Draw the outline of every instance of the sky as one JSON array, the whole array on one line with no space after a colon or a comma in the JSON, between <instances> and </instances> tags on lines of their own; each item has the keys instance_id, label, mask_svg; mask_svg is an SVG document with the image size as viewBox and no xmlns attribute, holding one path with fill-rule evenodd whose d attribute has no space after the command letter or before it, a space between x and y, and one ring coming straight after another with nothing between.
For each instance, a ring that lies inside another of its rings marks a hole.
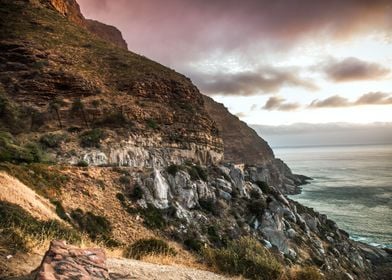
<instances>
[{"instance_id":1,"label":"sky","mask_svg":"<svg viewBox=\"0 0 392 280\"><path fill-rule=\"evenodd\" d=\"M226 106L231 112L247 123L265 125L288 125L298 123L355 123L392 122L392 1L388 0L241 0L111 0L78 0L84 15L115 26L121 30L130 50L146 56L190 77L200 90Z\"/></svg>"}]
</instances>

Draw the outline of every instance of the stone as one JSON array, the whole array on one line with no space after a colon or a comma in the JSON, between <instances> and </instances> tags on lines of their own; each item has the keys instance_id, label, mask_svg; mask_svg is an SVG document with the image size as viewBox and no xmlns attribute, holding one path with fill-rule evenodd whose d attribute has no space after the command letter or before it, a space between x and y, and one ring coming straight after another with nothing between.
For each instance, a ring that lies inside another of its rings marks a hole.
<instances>
[{"instance_id":1,"label":"stone","mask_svg":"<svg viewBox=\"0 0 392 280\"><path fill-rule=\"evenodd\" d=\"M110 279L108 270L106 266L106 257L104 251L101 249L96 248L90 249L81 249L75 246L67 245L65 241L52 241L49 249L46 253L40 266L35 280L65 280L69 279L92 280L103 280Z\"/></svg>"}]
</instances>

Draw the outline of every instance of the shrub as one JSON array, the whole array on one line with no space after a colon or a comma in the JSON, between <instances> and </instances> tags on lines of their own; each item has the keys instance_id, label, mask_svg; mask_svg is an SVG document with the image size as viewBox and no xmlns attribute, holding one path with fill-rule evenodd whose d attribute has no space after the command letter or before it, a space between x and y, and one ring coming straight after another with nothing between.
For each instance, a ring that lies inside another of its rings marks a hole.
<instances>
[{"instance_id":1,"label":"shrub","mask_svg":"<svg viewBox=\"0 0 392 280\"><path fill-rule=\"evenodd\" d=\"M247 204L249 212L256 216L257 218L261 218L261 217L264 212L264 210L267 206L265 200L261 199L255 199L257 200L252 200Z\"/></svg>"},{"instance_id":2,"label":"shrub","mask_svg":"<svg viewBox=\"0 0 392 280\"><path fill-rule=\"evenodd\" d=\"M111 238L112 233L112 229L111 224L105 217L96 215L90 212L84 213L81 209L77 209L72 211L71 216L77 223L82 231L88 234L88 235L92 240L97 241L103 242L106 246L118 246L119 242Z\"/></svg>"},{"instance_id":3,"label":"shrub","mask_svg":"<svg viewBox=\"0 0 392 280\"><path fill-rule=\"evenodd\" d=\"M102 130L98 129L92 129L94 130L89 130L84 132L79 136L80 140L80 145L85 148L89 147L92 148L99 148L101 140L104 138L104 134Z\"/></svg>"},{"instance_id":4,"label":"shrub","mask_svg":"<svg viewBox=\"0 0 392 280\"><path fill-rule=\"evenodd\" d=\"M152 129L157 129L159 127L157 123L154 119L148 119L147 122L147 126Z\"/></svg>"},{"instance_id":5,"label":"shrub","mask_svg":"<svg viewBox=\"0 0 392 280\"><path fill-rule=\"evenodd\" d=\"M172 256L177 254L175 250L168 245L165 241L158 239L153 238L149 239L141 239L137 241L131 245L127 247L125 251L124 256L128 258L140 259L145 256L152 255L172 255Z\"/></svg>"},{"instance_id":6,"label":"shrub","mask_svg":"<svg viewBox=\"0 0 392 280\"><path fill-rule=\"evenodd\" d=\"M143 198L143 195L144 193L141 187L137 184L136 184L133 189L131 194L131 198L135 199L133 200L138 200Z\"/></svg>"},{"instance_id":7,"label":"shrub","mask_svg":"<svg viewBox=\"0 0 392 280\"><path fill-rule=\"evenodd\" d=\"M81 239L80 235L73 229L67 227L54 220L42 221L37 219L32 216L20 206L4 201L0 201L0 229L3 235L3 230L11 234L16 234L13 238L19 247L28 249L28 240L31 239L37 242L54 239L62 239L72 243L80 243Z\"/></svg>"},{"instance_id":8,"label":"shrub","mask_svg":"<svg viewBox=\"0 0 392 280\"><path fill-rule=\"evenodd\" d=\"M319 271L314 267L308 266L306 267L305 267L296 272L295 275L294 279L299 280L322 280L323 278Z\"/></svg>"},{"instance_id":9,"label":"shrub","mask_svg":"<svg viewBox=\"0 0 392 280\"><path fill-rule=\"evenodd\" d=\"M120 175L119 181L122 185L129 186L131 182L131 181L130 177L126 175L122 175L121 177Z\"/></svg>"},{"instance_id":10,"label":"shrub","mask_svg":"<svg viewBox=\"0 0 392 280\"><path fill-rule=\"evenodd\" d=\"M224 273L227 273L231 275L241 275L247 278L252 279L263 280L278 279L282 272L282 265L256 240L251 238L243 237L236 241L232 241L228 243L226 248L216 249L208 248L203 251L206 260L217 269Z\"/></svg>"},{"instance_id":11,"label":"shrub","mask_svg":"<svg viewBox=\"0 0 392 280\"><path fill-rule=\"evenodd\" d=\"M162 212L158 209L151 205L148 205L147 209L143 209L139 212L141 213L144 219L144 225L152 229L161 229L165 228L167 224Z\"/></svg>"},{"instance_id":12,"label":"shrub","mask_svg":"<svg viewBox=\"0 0 392 280\"><path fill-rule=\"evenodd\" d=\"M56 214L62 219L68 222L72 222L71 221L65 210L60 201L54 200L56 201L51 201L52 204L55 205L56 209Z\"/></svg>"},{"instance_id":13,"label":"shrub","mask_svg":"<svg viewBox=\"0 0 392 280\"><path fill-rule=\"evenodd\" d=\"M41 162L48 161L48 157L36 143L29 143L24 146L21 146L16 143L12 135L8 133L4 132L0 132L0 162L4 161L8 162L19 163L28 163Z\"/></svg>"},{"instance_id":14,"label":"shrub","mask_svg":"<svg viewBox=\"0 0 392 280\"><path fill-rule=\"evenodd\" d=\"M198 239L194 238L188 238L184 240L184 244L187 248L196 252L200 252L203 247L203 243Z\"/></svg>"},{"instance_id":15,"label":"shrub","mask_svg":"<svg viewBox=\"0 0 392 280\"><path fill-rule=\"evenodd\" d=\"M219 216L220 212L220 209L218 203L214 199L210 198L206 199L199 199L199 204L202 209L216 216Z\"/></svg>"},{"instance_id":16,"label":"shrub","mask_svg":"<svg viewBox=\"0 0 392 280\"><path fill-rule=\"evenodd\" d=\"M58 134L50 133L42 136L41 137L39 141L44 147L51 148L56 148L60 147L61 143L62 143L66 140L67 136L64 134Z\"/></svg>"},{"instance_id":17,"label":"shrub","mask_svg":"<svg viewBox=\"0 0 392 280\"><path fill-rule=\"evenodd\" d=\"M76 166L81 167L88 167L89 166L88 162L84 160L81 160L77 162Z\"/></svg>"},{"instance_id":18,"label":"shrub","mask_svg":"<svg viewBox=\"0 0 392 280\"><path fill-rule=\"evenodd\" d=\"M176 176L177 172L179 172L181 169L182 168L178 165L173 164L169 166L166 169L166 170L170 175L175 176Z\"/></svg>"},{"instance_id":19,"label":"shrub","mask_svg":"<svg viewBox=\"0 0 392 280\"><path fill-rule=\"evenodd\" d=\"M206 170L200 166L198 165L193 165L188 167L188 172L192 180L200 180L207 181L208 179L208 175Z\"/></svg>"},{"instance_id":20,"label":"shrub","mask_svg":"<svg viewBox=\"0 0 392 280\"><path fill-rule=\"evenodd\" d=\"M266 182L262 181L257 181L256 184L262 191L262 192L266 194L270 194L272 190L268 185Z\"/></svg>"}]
</instances>

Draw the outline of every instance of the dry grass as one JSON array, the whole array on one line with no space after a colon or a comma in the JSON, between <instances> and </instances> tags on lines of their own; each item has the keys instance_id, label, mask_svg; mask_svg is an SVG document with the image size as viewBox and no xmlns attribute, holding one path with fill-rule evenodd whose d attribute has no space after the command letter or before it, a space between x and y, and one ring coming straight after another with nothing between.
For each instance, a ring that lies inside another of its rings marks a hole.
<instances>
[{"instance_id":1,"label":"dry grass","mask_svg":"<svg viewBox=\"0 0 392 280\"><path fill-rule=\"evenodd\" d=\"M26 210L33 216L39 219L44 220L60 220L55 213L55 208L48 200L41 197L34 191L16 179L3 172L0 171L0 186L1 184L0 200L5 201L16 204L20 206Z\"/></svg>"}]
</instances>

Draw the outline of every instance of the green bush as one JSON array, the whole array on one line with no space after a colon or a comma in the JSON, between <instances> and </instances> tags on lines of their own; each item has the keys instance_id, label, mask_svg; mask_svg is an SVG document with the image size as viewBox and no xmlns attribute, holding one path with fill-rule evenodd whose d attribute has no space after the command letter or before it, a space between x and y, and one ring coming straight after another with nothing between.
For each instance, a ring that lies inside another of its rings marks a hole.
<instances>
[{"instance_id":1,"label":"green bush","mask_svg":"<svg viewBox=\"0 0 392 280\"><path fill-rule=\"evenodd\" d=\"M176 251L172 248L165 241L158 239L153 238L149 239L141 239L137 241L131 245L127 247L123 255L127 258L141 259L143 256L154 255L177 255Z\"/></svg>"},{"instance_id":2,"label":"green bush","mask_svg":"<svg viewBox=\"0 0 392 280\"><path fill-rule=\"evenodd\" d=\"M131 178L130 177L126 175L122 175L121 177L120 175L119 181L122 185L129 186L131 182Z\"/></svg>"},{"instance_id":3,"label":"green bush","mask_svg":"<svg viewBox=\"0 0 392 280\"><path fill-rule=\"evenodd\" d=\"M81 160L77 162L76 166L81 167L88 167L89 166L88 162L84 160Z\"/></svg>"},{"instance_id":4,"label":"green bush","mask_svg":"<svg viewBox=\"0 0 392 280\"><path fill-rule=\"evenodd\" d=\"M56 207L56 213L59 217L65 221L70 222L72 222L71 221L65 210L60 201L55 200L50 202Z\"/></svg>"},{"instance_id":5,"label":"green bush","mask_svg":"<svg viewBox=\"0 0 392 280\"><path fill-rule=\"evenodd\" d=\"M118 246L119 242L113 239L112 238L112 228L111 224L105 217L96 215L90 212L84 213L81 209L72 210L71 215L72 219L76 221L82 231L88 234L88 235L92 240L97 241L103 242L105 245L113 247Z\"/></svg>"},{"instance_id":6,"label":"green bush","mask_svg":"<svg viewBox=\"0 0 392 280\"><path fill-rule=\"evenodd\" d=\"M188 167L188 172L192 180L200 180L207 181L208 179L208 174L206 170L200 166L198 165L192 165Z\"/></svg>"},{"instance_id":7,"label":"green bush","mask_svg":"<svg viewBox=\"0 0 392 280\"><path fill-rule=\"evenodd\" d=\"M39 141L44 147L51 148L58 148L67 138L68 137L64 134L58 134L51 133L41 136L41 137Z\"/></svg>"},{"instance_id":8,"label":"green bush","mask_svg":"<svg viewBox=\"0 0 392 280\"><path fill-rule=\"evenodd\" d=\"M268 185L266 182L262 181L257 181L256 184L262 191L262 192L266 194L270 194L272 190Z\"/></svg>"},{"instance_id":9,"label":"green bush","mask_svg":"<svg viewBox=\"0 0 392 280\"><path fill-rule=\"evenodd\" d=\"M220 215L220 211L221 209L219 207L218 202L211 198L206 198L208 199L199 199L199 204L202 209L216 216L218 216Z\"/></svg>"},{"instance_id":10,"label":"green bush","mask_svg":"<svg viewBox=\"0 0 392 280\"><path fill-rule=\"evenodd\" d=\"M20 244L18 246L27 248L27 244L28 238L32 239L38 242L53 239L61 239L73 243L80 243L82 237L73 229L69 228L54 220L42 221L37 219L32 216L20 206L4 201L0 201L0 230L3 235L3 230L13 234L18 234L13 239Z\"/></svg>"},{"instance_id":11,"label":"green bush","mask_svg":"<svg viewBox=\"0 0 392 280\"><path fill-rule=\"evenodd\" d=\"M35 143L29 143L23 146L18 145L14 140L13 136L6 132L0 132L0 162L26 163L43 162L49 162L48 157L42 150L40 146Z\"/></svg>"},{"instance_id":12,"label":"green bush","mask_svg":"<svg viewBox=\"0 0 392 280\"><path fill-rule=\"evenodd\" d=\"M166 170L170 175L175 176L176 176L177 172L179 172L181 170L181 166L174 164L171 165L166 168Z\"/></svg>"},{"instance_id":13,"label":"green bush","mask_svg":"<svg viewBox=\"0 0 392 280\"><path fill-rule=\"evenodd\" d=\"M267 205L265 200L261 199L255 199L257 200L252 200L247 204L249 212L256 216L257 218L261 218Z\"/></svg>"},{"instance_id":14,"label":"green bush","mask_svg":"<svg viewBox=\"0 0 392 280\"><path fill-rule=\"evenodd\" d=\"M143 198L143 195L144 193L141 187L137 184L136 184L133 189L131 194L131 198L135 200L138 200Z\"/></svg>"},{"instance_id":15,"label":"green bush","mask_svg":"<svg viewBox=\"0 0 392 280\"><path fill-rule=\"evenodd\" d=\"M152 229L164 229L167 225L167 223L162 212L158 209L151 205L148 205L147 209L142 209L140 212L144 219L144 225Z\"/></svg>"},{"instance_id":16,"label":"green bush","mask_svg":"<svg viewBox=\"0 0 392 280\"><path fill-rule=\"evenodd\" d=\"M159 127L157 123L154 119L148 119L147 122L147 126L152 129L157 129Z\"/></svg>"},{"instance_id":17,"label":"green bush","mask_svg":"<svg viewBox=\"0 0 392 280\"><path fill-rule=\"evenodd\" d=\"M92 148L99 148L101 140L103 140L104 136L104 134L102 130L98 129L92 129L94 130L89 130L82 133L79 137L80 141L80 145L85 148L89 147Z\"/></svg>"},{"instance_id":18,"label":"green bush","mask_svg":"<svg viewBox=\"0 0 392 280\"><path fill-rule=\"evenodd\" d=\"M224 273L227 273L231 275L241 275L248 279L266 280L279 279L282 272L282 266L268 250L263 247L257 240L251 238L243 237L236 241L232 241L228 243L226 248L217 249L209 248L203 250L203 255L208 262L217 269Z\"/></svg>"}]
</instances>

